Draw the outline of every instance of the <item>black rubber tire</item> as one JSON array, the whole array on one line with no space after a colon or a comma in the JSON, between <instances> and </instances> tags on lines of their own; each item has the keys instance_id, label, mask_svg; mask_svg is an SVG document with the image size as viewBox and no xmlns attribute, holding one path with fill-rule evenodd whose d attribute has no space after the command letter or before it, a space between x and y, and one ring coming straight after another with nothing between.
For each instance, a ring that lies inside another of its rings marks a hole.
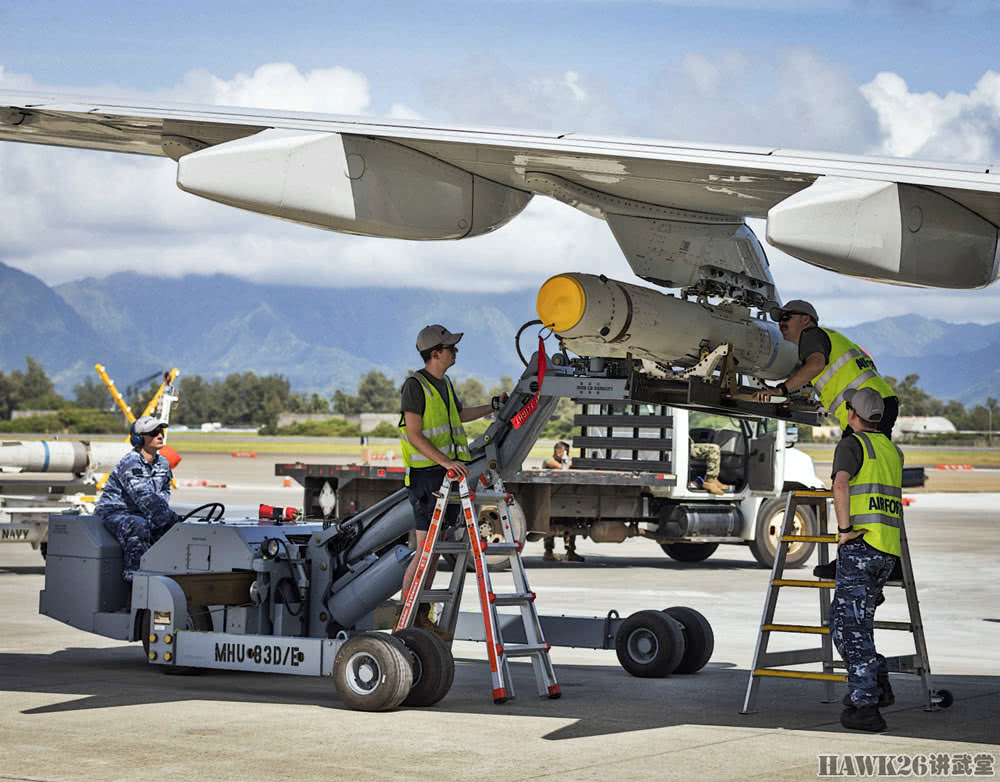
<instances>
[{"instance_id":1,"label":"black rubber tire","mask_svg":"<svg viewBox=\"0 0 1000 782\"><path fill-rule=\"evenodd\" d=\"M364 711L386 711L398 707L409 694L413 680L413 668L406 648L400 640L386 634L371 632L354 636L342 645L335 658L333 672L335 686L345 704L352 709Z\"/></svg>"},{"instance_id":2,"label":"black rubber tire","mask_svg":"<svg viewBox=\"0 0 1000 782\"><path fill-rule=\"evenodd\" d=\"M631 675L642 678L660 678L670 675L681 661L685 652L685 637L681 624L666 614L653 610L645 610L634 613L624 620L617 633L615 643L617 657L623 668Z\"/></svg>"},{"instance_id":3,"label":"black rubber tire","mask_svg":"<svg viewBox=\"0 0 1000 782\"><path fill-rule=\"evenodd\" d=\"M787 493L765 501L759 509L755 526L754 538L750 543L751 552L761 566L769 569L773 567L777 546L777 536L780 532L780 527L787 501ZM790 543L785 562L785 568L800 568L811 557L816 543ZM795 512L802 529L796 534L817 535L817 523L811 508L800 505Z\"/></svg>"},{"instance_id":4,"label":"black rubber tire","mask_svg":"<svg viewBox=\"0 0 1000 782\"><path fill-rule=\"evenodd\" d=\"M719 543L667 543L660 544L663 551L671 558L680 562L698 562L703 561L712 555L718 547Z\"/></svg>"},{"instance_id":5,"label":"black rubber tire","mask_svg":"<svg viewBox=\"0 0 1000 782\"><path fill-rule=\"evenodd\" d=\"M203 606L191 616L188 629L203 632L211 632L213 629L211 616ZM200 674L204 669L196 667L164 664L158 664L155 666L163 675L188 676ZM148 661L150 626L150 614L149 610L144 610L139 620L140 628L140 637L145 655Z\"/></svg>"},{"instance_id":6,"label":"black rubber tire","mask_svg":"<svg viewBox=\"0 0 1000 782\"><path fill-rule=\"evenodd\" d=\"M946 689L936 691L936 693L940 700L938 704L939 707L945 709L953 705L954 701L954 697L950 691Z\"/></svg>"},{"instance_id":7,"label":"black rubber tire","mask_svg":"<svg viewBox=\"0 0 1000 782\"><path fill-rule=\"evenodd\" d=\"M692 674L698 672L708 663L714 650L714 633L708 620L699 612L692 608L681 606L665 608L663 612L681 624L685 635L685 652L680 662L674 670L674 674Z\"/></svg>"},{"instance_id":8,"label":"black rubber tire","mask_svg":"<svg viewBox=\"0 0 1000 782\"><path fill-rule=\"evenodd\" d=\"M406 706L423 707L434 705L446 696L454 680L455 668L454 660L450 650L445 642L432 632L419 628L412 627L393 633L394 637L403 642L410 656L413 667L413 684L402 705Z\"/></svg>"}]
</instances>

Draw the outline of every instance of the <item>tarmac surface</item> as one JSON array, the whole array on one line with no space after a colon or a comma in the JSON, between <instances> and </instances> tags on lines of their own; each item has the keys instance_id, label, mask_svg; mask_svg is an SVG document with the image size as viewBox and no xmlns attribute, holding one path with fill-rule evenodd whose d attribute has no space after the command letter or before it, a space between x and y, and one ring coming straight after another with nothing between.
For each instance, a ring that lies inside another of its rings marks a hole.
<instances>
[{"instance_id":1,"label":"tarmac surface","mask_svg":"<svg viewBox=\"0 0 1000 782\"><path fill-rule=\"evenodd\" d=\"M840 703L822 703L823 687L819 682L777 679L761 681L757 715L740 715L768 578L744 546L723 546L706 562L686 565L669 559L651 542L633 539L619 545L577 540L584 563L543 562L541 542L527 544L525 560L541 613L601 617L614 608L622 617L639 610L686 604L704 613L715 630L715 653L700 674L638 680L621 670L613 651L554 648L552 654L564 696L559 701L536 697L530 664L514 664L518 700L494 706L484 646L470 642L455 642L456 678L450 694L435 707L382 713L356 713L343 707L331 682L314 678L218 671L191 677L165 677L145 663L140 647L85 633L36 614L45 572L39 554L26 545L0 545L0 780L125 780L173 777L230 780L376 779L579 780L751 779L798 780L817 778L820 755L971 756L1000 775L1000 582L995 575L1000 553L1000 493L919 494L906 514L922 614L936 688L950 690L956 700L951 708L928 714L919 678L893 674L896 704L883 712L890 730L883 734L853 733L839 726ZM187 457L177 475L225 481L228 488L181 488L174 497L186 506L202 502L298 504L302 491L273 476L274 461L295 461L295 456L245 460L206 454ZM776 618L784 623L817 623L815 592L807 594L782 595ZM910 635L880 630L875 639L883 654L911 653ZM900 590L889 590L879 620L906 620L905 602ZM469 579L464 610L473 610L474 584ZM778 645L772 636L772 649L810 646L800 640ZM808 569L791 573L811 579Z\"/></svg>"}]
</instances>

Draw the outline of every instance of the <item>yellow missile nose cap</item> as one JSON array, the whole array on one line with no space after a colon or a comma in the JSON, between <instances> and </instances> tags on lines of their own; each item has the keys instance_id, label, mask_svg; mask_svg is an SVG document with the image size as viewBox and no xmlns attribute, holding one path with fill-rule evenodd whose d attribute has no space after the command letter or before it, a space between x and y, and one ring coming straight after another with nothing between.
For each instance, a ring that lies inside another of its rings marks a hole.
<instances>
[{"instance_id":1,"label":"yellow missile nose cap","mask_svg":"<svg viewBox=\"0 0 1000 782\"><path fill-rule=\"evenodd\" d=\"M543 324L551 327L556 332L565 332L578 324L584 315L586 304L586 294L580 282L570 275L557 275L546 281L539 290L536 303L536 310Z\"/></svg>"}]
</instances>

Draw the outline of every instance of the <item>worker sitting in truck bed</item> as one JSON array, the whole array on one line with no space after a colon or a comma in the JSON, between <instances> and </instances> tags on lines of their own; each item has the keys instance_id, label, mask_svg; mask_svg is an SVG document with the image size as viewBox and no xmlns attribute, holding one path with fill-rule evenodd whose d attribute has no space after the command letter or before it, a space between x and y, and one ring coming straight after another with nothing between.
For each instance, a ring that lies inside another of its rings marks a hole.
<instances>
[{"instance_id":1,"label":"worker sitting in truck bed","mask_svg":"<svg viewBox=\"0 0 1000 782\"><path fill-rule=\"evenodd\" d=\"M142 555L181 518L169 508L171 470L166 458L157 453L164 444L163 432L167 424L151 416L142 416L130 426L130 442L134 449L125 455L111 474L95 508L95 515L102 519L104 526L123 547L123 578L128 582L132 581L134 572L139 569Z\"/></svg>"},{"instance_id":2,"label":"worker sitting in truck bed","mask_svg":"<svg viewBox=\"0 0 1000 782\"><path fill-rule=\"evenodd\" d=\"M689 453L691 458L705 461L706 474L701 487L714 495L721 495L725 493L727 487L719 481L721 466L721 448L717 443L703 442L697 442L689 436ZM689 415L689 430L706 426L712 417L692 411Z\"/></svg>"},{"instance_id":3,"label":"worker sitting in truck bed","mask_svg":"<svg viewBox=\"0 0 1000 782\"><path fill-rule=\"evenodd\" d=\"M541 465L543 469L569 469L569 444L563 441L558 441L553 448L553 455L544 459ZM565 532L563 537L565 549L565 561L580 562L586 561L584 557L576 553L575 536ZM554 553L555 535L545 536L543 541L544 546L543 561L560 561L559 556Z\"/></svg>"},{"instance_id":4,"label":"worker sitting in truck bed","mask_svg":"<svg viewBox=\"0 0 1000 782\"><path fill-rule=\"evenodd\" d=\"M462 424L485 416L499 409L507 394L492 398L492 403L473 407L463 407L445 373L456 361L461 333L453 334L440 324L425 326L417 336L416 347L424 363L424 368L407 378L401 389L400 439L403 462L406 469L405 483L416 523L416 551L420 551L424 544L439 491L447 472L451 470L465 477L468 473L467 463L471 458L467 437ZM422 604L415 619L416 626L436 632L447 640L451 639L429 619L429 605ZM404 601L416 571L418 557L412 557L401 584ZM429 563L425 583L433 583L437 558L436 554ZM450 505L445 519L452 522L457 516L459 505Z\"/></svg>"}]
</instances>

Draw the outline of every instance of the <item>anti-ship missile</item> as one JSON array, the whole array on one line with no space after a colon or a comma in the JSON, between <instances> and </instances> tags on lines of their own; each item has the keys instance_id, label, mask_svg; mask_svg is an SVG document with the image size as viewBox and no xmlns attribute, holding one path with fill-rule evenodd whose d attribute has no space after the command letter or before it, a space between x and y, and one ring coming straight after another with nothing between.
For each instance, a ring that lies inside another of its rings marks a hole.
<instances>
[{"instance_id":1,"label":"anti-ship missile","mask_svg":"<svg viewBox=\"0 0 1000 782\"><path fill-rule=\"evenodd\" d=\"M565 346L581 356L623 357L628 354L672 366L691 366L699 360L704 350L712 350L723 344L730 344L739 372L763 379L782 379L788 377L798 363L797 346L784 339L775 323L751 315L748 308L732 303L713 305L706 302L689 300L647 288L588 274L568 273L550 277L539 290L537 304L538 317L559 336Z\"/></svg>"}]
</instances>

